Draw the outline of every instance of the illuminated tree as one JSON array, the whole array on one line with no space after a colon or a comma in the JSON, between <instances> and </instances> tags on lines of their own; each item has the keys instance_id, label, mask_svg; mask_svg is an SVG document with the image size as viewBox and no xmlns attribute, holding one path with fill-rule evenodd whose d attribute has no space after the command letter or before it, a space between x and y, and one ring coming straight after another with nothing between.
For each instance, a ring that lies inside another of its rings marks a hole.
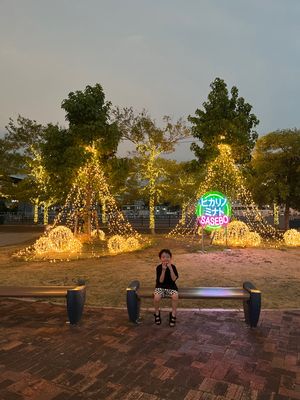
<instances>
[{"instance_id":1,"label":"illuminated tree","mask_svg":"<svg viewBox=\"0 0 300 400\"><path fill-rule=\"evenodd\" d=\"M46 168L50 175L51 182L57 182L58 189L61 198L65 198L71 189L71 185L76 178L79 169L87 164L91 156L88 149L92 147L97 150L97 155L99 163L104 168L115 155L120 137L116 123L112 122L110 116L111 102L105 102L105 95L100 84L93 86L86 86L85 91L78 91L69 93L68 98L62 101L62 107L66 113L66 119L69 124L68 129L62 129L55 126L50 126L46 133L46 140L43 146L43 154ZM90 224L90 210L92 199L92 188L88 183L85 187L86 193L85 210L83 210L84 226L90 236L91 231ZM102 197L101 201L104 209L106 200Z\"/></svg>"},{"instance_id":2,"label":"illuminated tree","mask_svg":"<svg viewBox=\"0 0 300 400\"><path fill-rule=\"evenodd\" d=\"M251 112L252 106L245 102L244 98L238 96L238 90L234 85L230 91L231 97L229 95L225 81L217 77L210 85L211 91L208 96L208 100L203 103L203 109L196 109L195 116L191 116L187 119L193 124L192 129L192 135L203 143L201 147L195 143L192 144L191 148L201 163L214 159L217 155L221 137L223 138L222 142L231 146L234 158L240 164L249 161L251 157L251 152L254 147L258 134L254 129L259 122L255 115Z\"/></svg>"},{"instance_id":3,"label":"illuminated tree","mask_svg":"<svg viewBox=\"0 0 300 400\"><path fill-rule=\"evenodd\" d=\"M289 228L289 213L290 207L300 210L300 130L282 130L270 133L258 139L253 156L252 165L254 171L254 175L252 183L253 192L260 202L282 204L285 206L285 229Z\"/></svg>"},{"instance_id":4,"label":"illuminated tree","mask_svg":"<svg viewBox=\"0 0 300 400\"><path fill-rule=\"evenodd\" d=\"M164 182L164 187L163 196L164 200L174 205L179 205L182 211L180 223L185 225L186 219L186 213L188 205L191 199L193 199L198 183L200 173L201 174L198 163L194 161L182 162L178 162L174 160L163 160L165 165L166 175Z\"/></svg>"},{"instance_id":5,"label":"illuminated tree","mask_svg":"<svg viewBox=\"0 0 300 400\"><path fill-rule=\"evenodd\" d=\"M127 185L128 178L132 168L132 164L133 164L132 160L126 157L120 158L113 157L113 158L106 160L105 164L103 161L103 166L108 184L109 184L110 190L112 194L115 198L122 199L124 195L124 193L128 190Z\"/></svg>"},{"instance_id":6,"label":"illuminated tree","mask_svg":"<svg viewBox=\"0 0 300 400\"><path fill-rule=\"evenodd\" d=\"M71 185L76 176L76 172L87 159L87 155L83 146L76 145L73 137L69 130L55 125L49 125L45 131L45 141L41 146L41 148L43 163L49 176L50 185L54 190L59 203L63 203L71 188Z\"/></svg>"},{"instance_id":7,"label":"illuminated tree","mask_svg":"<svg viewBox=\"0 0 300 400\"><path fill-rule=\"evenodd\" d=\"M98 217L99 205L105 201L105 206L108 229L111 234L124 236L125 239L129 237L135 237L138 241L141 237L134 230L125 218L123 214L118 209L116 201L110 192L110 188L105 177L103 168L99 160L98 151L95 146L86 146L86 151L89 157L85 164L77 170L76 176L72 183L72 186L64 205L61 211L55 220L54 225L59 225L63 220L68 227L72 229L75 235L80 233L79 221L83 216L83 232L91 238L93 230L99 231L99 224Z\"/></svg>"},{"instance_id":8,"label":"illuminated tree","mask_svg":"<svg viewBox=\"0 0 300 400\"><path fill-rule=\"evenodd\" d=\"M231 202L237 201L245 206L245 217L250 230L258 233L263 237L267 239L275 239L277 232L273 227L267 224L254 201L252 195L248 189L244 178L238 166L235 162L229 145L225 144L218 144L219 155L215 159L208 164L205 170L205 175L201 177L200 182L198 182L198 188L195 193L194 198L190 203L188 208L189 212L186 225L184 227L180 224L169 234L172 236L182 236L188 234L193 234L198 231L195 219L195 207L198 199L208 191L217 191L222 192L225 196L229 198Z\"/></svg>"},{"instance_id":9,"label":"illuminated tree","mask_svg":"<svg viewBox=\"0 0 300 400\"><path fill-rule=\"evenodd\" d=\"M31 200L34 204L34 222L37 223L38 221L38 207L41 203L43 206L43 224L48 226L48 210L51 205L55 204L56 198L54 194L50 192L50 179L48 174L43 164L42 157L40 153L36 149L32 149L33 158L28 161L28 163L30 170L28 177L30 179L34 182L35 186L37 189L37 197L31 198Z\"/></svg>"},{"instance_id":10,"label":"illuminated tree","mask_svg":"<svg viewBox=\"0 0 300 400\"><path fill-rule=\"evenodd\" d=\"M121 204L133 204L137 200L142 200L146 204L149 200L148 194L143 190L143 186L144 182L142 180L142 176L140 172L142 167L140 161L141 161L140 157L136 156L132 156L131 158L127 158L128 164L128 169L126 172L126 176L125 181L121 183L119 200Z\"/></svg>"},{"instance_id":11,"label":"illuminated tree","mask_svg":"<svg viewBox=\"0 0 300 400\"><path fill-rule=\"evenodd\" d=\"M144 180L146 183L143 188L142 191L148 195L150 220L149 227L153 234L155 231L155 205L159 200L162 193L162 178L166 175L166 170L159 161L160 156L164 153L169 153L173 151L176 144L179 140L190 135L190 132L182 119L179 119L174 125L171 121L170 117L166 116L163 119L164 125L162 128L158 127L153 119L144 111L135 116L132 108L126 108L121 111L118 107L114 112L115 119L123 138L128 140L135 144L136 153L138 160L140 180Z\"/></svg>"},{"instance_id":12,"label":"illuminated tree","mask_svg":"<svg viewBox=\"0 0 300 400\"><path fill-rule=\"evenodd\" d=\"M6 128L7 130L1 146L5 150L3 155L5 160L3 164L3 174L6 176L5 183L2 185L5 197L16 199L20 201L27 201L33 204L34 208L34 222L38 222L38 208L42 203L44 206L44 223L48 224L48 216L47 209L54 201L54 197L49 184L49 179L43 164L41 148L45 140L45 132L48 128L34 121L18 116L16 123L11 118ZM17 185L8 177L13 174L16 175L23 175L24 179Z\"/></svg>"},{"instance_id":13,"label":"illuminated tree","mask_svg":"<svg viewBox=\"0 0 300 400\"><path fill-rule=\"evenodd\" d=\"M219 144L218 147L219 152L218 156L205 167L203 179L198 187L197 194L198 198L202 196L205 192L213 190L222 192L223 193L232 200L237 200L240 193L241 186L244 184L241 172L234 160L230 146L225 144Z\"/></svg>"}]
</instances>

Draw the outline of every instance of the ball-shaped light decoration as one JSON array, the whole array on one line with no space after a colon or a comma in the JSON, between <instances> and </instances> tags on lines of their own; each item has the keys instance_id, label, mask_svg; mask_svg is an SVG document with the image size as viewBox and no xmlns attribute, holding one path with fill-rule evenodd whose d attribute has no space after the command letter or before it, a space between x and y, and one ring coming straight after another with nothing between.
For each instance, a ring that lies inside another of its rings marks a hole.
<instances>
[{"instance_id":1,"label":"ball-shaped light decoration","mask_svg":"<svg viewBox=\"0 0 300 400\"><path fill-rule=\"evenodd\" d=\"M110 253L115 254L120 253L126 251L126 240L123 236L119 235L115 235L110 238L109 239L107 243L108 249Z\"/></svg>"},{"instance_id":2,"label":"ball-shaped light decoration","mask_svg":"<svg viewBox=\"0 0 300 400\"><path fill-rule=\"evenodd\" d=\"M248 232L246 235L246 246L256 247L261 245L262 240L260 235L256 232Z\"/></svg>"},{"instance_id":3,"label":"ball-shaped light decoration","mask_svg":"<svg viewBox=\"0 0 300 400\"><path fill-rule=\"evenodd\" d=\"M291 230L287 230L284 234L284 241L287 246L300 246L300 232L295 229L289 229Z\"/></svg>"},{"instance_id":4,"label":"ball-shaped light decoration","mask_svg":"<svg viewBox=\"0 0 300 400\"><path fill-rule=\"evenodd\" d=\"M249 246L247 247L259 246L261 243L261 238L259 234L255 232L250 232L249 228L244 222L240 221L233 221L228 224L227 229L227 241L228 245L233 246L244 247ZM215 233L214 240L214 244L226 245L226 233L225 229L221 229Z\"/></svg>"},{"instance_id":5,"label":"ball-shaped light decoration","mask_svg":"<svg viewBox=\"0 0 300 400\"><path fill-rule=\"evenodd\" d=\"M141 247L139 241L135 237L131 236L126 239L126 247L127 251L133 251L139 249Z\"/></svg>"},{"instance_id":6,"label":"ball-shaped light decoration","mask_svg":"<svg viewBox=\"0 0 300 400\"><path fill-rule=\"evenodd\" d=\"M74 236L71 230L64 226L59 226L49 231L48 235L42 237L37 240L33 246L34 255L38 256L40 255L45 256L47 253L51 258L51 255L55 255L57 253L61 253L65 252L72 253L76 253L80 252L82 245Z\"/></svg>"},{"instance_id":7,"label":"ball-shaped light decoration","mask_svg":"<svg viewBox=\"0 0 300 400\"><path fill-rule=\"evenodd\" d=\"M42 236L35 242L33 246L33 250L35 254L40 255L47 253L54 250L53 249L52 242L48 237Z\"/></svg>"}]
</instances>

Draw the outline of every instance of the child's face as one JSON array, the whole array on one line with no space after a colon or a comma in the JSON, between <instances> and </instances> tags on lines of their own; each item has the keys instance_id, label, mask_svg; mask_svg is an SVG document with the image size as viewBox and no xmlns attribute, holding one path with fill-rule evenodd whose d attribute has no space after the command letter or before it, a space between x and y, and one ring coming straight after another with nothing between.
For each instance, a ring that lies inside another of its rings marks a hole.
<instances>
[{"instance_id":1,"label":"child's face","mask_svg":"<svg viewBox=\"0 0 300 400\"><path fill-rule=\"evenodd\" d=\"M169 254L164 252L162 253L160 258L162 263L167 263L171 261L171 258Z\"/></svg>"}]
</instances>

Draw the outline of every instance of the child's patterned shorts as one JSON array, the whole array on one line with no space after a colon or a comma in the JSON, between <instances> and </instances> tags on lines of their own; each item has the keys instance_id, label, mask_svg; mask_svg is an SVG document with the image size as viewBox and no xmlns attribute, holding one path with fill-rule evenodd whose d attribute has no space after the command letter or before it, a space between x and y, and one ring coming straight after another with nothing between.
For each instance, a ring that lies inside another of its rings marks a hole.
<instances>
[{"instance_id":1,"label":"child's patterned shorts","mask_svg":"<svg viewBox=\"0 0 300 400\"><path fill-rule=\"evenodd\" d=\"M158 294L163 298L167 297L171 297L172 295L177 294L178 296L178 292L177 290L161 288L155 288L154 295L157 294Z\"/></svg>"}]
</instances>

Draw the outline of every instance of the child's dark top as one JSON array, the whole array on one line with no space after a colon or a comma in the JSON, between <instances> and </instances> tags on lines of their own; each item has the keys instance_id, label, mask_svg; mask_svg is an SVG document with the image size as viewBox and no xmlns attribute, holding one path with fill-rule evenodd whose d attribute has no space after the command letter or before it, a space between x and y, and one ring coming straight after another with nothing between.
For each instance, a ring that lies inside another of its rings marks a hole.
<instances>
[{"instance_id":1,"label":"child's dark top","mask_svg":"<svg viewBox=\"0 0 300 400\"><path fill-rule=\"evenodd\" d=\"M172 280L171 275L169 268L166 268L164 281L161 284L160 279L160 278L162 271L162 264L161 264L156 267L156 288L160 288L169 289L178 290L176 283ZM171 266L176 277L178 279L179 276L176 268L175 265L171 264Z\"/></svg>"}]
</instances>

